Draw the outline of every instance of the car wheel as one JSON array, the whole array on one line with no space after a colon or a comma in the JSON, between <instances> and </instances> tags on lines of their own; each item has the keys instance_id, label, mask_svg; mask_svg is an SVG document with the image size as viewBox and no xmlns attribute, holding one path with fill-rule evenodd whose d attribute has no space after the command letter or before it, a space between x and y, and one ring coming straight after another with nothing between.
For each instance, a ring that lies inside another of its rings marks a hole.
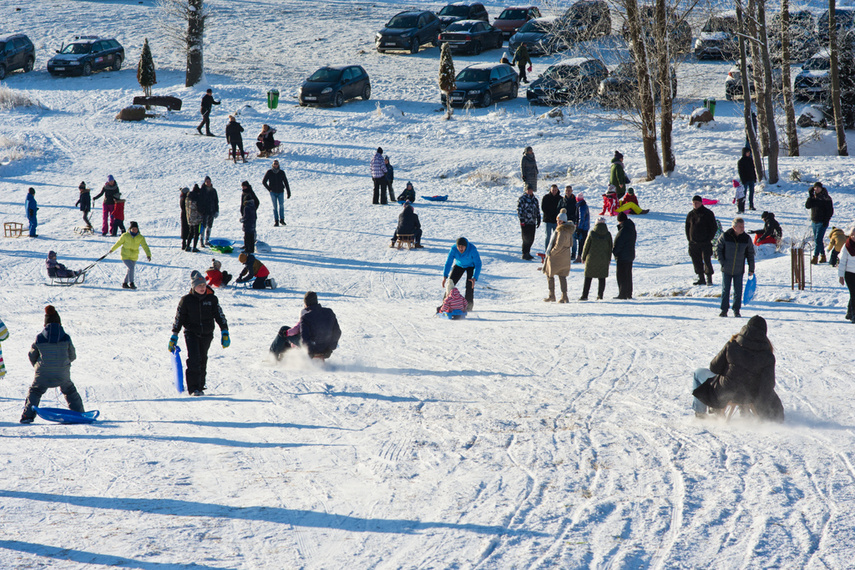
<instances>
[{"instance_id":1,"label":"car wheel","mask_svg":"<svg viewBox=\"0 0 855 570\"><path fill-rule=\"evenodd\" d=\"M6 69L4 65L0 65L0 80L3 80L6 76Z\"/></svg>"},{"instance_id":2,"label":"car wheel","mask_svg":"<svg viewBox=\"0 0 855 570\"><path fill-rule=\"evenodd\" d=\"M122 63L122 59L120 56L116 56L113 63L112 70L116 71L120 71L123 61Z\"/></svg>"},{"instance_id":3,"label":"car wheel","mask_svg":"<svg viewBox=\"0 0 855 570\"><path fill-rule=\"evenodd\" d=\"M485 92L481 99L480 104L483 107L489 107L492 103L492 94L490 90L489 89L485 91Z\"/></svg>"},{"instance_id":4,"label":"car wheel","mask_svg":"<svg viewBox=\"0 0 855 570\"><path fill-rule=\"evenodd\" d=\"M419 42L417 38L413 38L411 41L409 50L411 54L417 54L419 51Z\"/></svg>"},{"instance_id":5,"label":"car wheel","mask_svg":"<svg viewBox=\"0 0 855 570\"><path fill-rule=\"evenodd\" d=\"M510 96L509 98L511 99L515 99L518 97L519 89L519 83L515 82Z\"/></svg>"},{"instance_id":6,"label":"car wheel","mask_svg":"<svg viewBox=\"0 0 855 570\"><path fill-rule=\"evenodd\" d=\"M82 75L87 76L91 75L92 70L91 63L87 62L83 64L82 71Z\"/></svg>"},{"instance_id":7,"label":"car wheel","mask_svg":"<svg viewBox=\"0 0 855 570\"><path fill-rule=\"evenodd\" d=\"M370 84L366 84L363 89L362 91L361 98L364 100L369 100L370 98L371 92L371 88Z\"/></svg>"},{"instance_id":8,"label":"car wheel","mask_svg":"<svg viewBox=\"0 0 855 570\"><path fill-rule=\"evenodd\" d=\"M378 47L377 50L377 52L382 54L385 53L385 50Z\"/></svg>"},{"instance_id":9,"label":"car wheel","mask_svg":"<svg viewBox=\"0 0 855 570\"><path fill-rule=\"evenodd\" d=\"M340 107L343 105L344 101L344 97L343 92L339 91L335 93L334 100L334 104L336 107Z\"/></svg>"},{"instance_id":10,"label":"car wheel","mask_svg":"<svg viewBox=\"0 0 855 570\"><path fill-rule=\"evenodd\" d=\"M29 57L31 58L28 58L23 68L24 72L29 72L33 70L34 66L34 57Z\"/></svg>"},{"instance_id":11,"label":"car wheel","mask_svg":"<svg viewBox=\"0 0 855 570\"><path fill-rule=\"evenodd\" d=\"M482 46L480 42L481 41L476 41L473 45L472 51L473 55L478 55L482 53Z\"/></svg>"}]
</instances>

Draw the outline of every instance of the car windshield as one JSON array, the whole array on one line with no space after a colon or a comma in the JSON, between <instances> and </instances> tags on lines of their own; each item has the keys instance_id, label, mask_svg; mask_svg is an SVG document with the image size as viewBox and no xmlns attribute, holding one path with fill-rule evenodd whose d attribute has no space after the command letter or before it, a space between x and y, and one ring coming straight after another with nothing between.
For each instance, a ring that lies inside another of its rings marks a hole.
<instances>
[{"instance_id":1,"label":"car windshield","mask_svg":"<svg viewBox=\"0 0 855 570\"><path fill-rule=\"evenodd\" d=\"M519 31L522 33L548 33L550 30L550 26L548 23L541 21L531 20L524 25Z\"/></svg>"},{"instance_id":2,"label":"car windshield","mask_svg":"<svg viewBox=\"0 0 855 570\"><path fill-rule=\"evenodd\" d=\"M85 54L89 53L91 48L91 44L77 43L72 44L68 44L62 49L60 53L65 54Z\"/></svg>"},{"instance_id":3,"label":"car windshield","mask_svg":"<svg viewBox=\"0 0 855 570\"><path fill-rule=\"evenodd\" d=\"M469 12L468 6L464 6L448 5L443 8L439 13L440 16L449 16L463 18L467 17Z\"/></svg>"},{"instance_id":4,"label":"car windshield","mask_svg":"<svg viewBox=\"0 0 855 570\"><path fill-rule=\"evenodd\" d=\"M343 70L328 68L321 68L311 75L308 80L314 82L335 82L340 79Z\"/></svg>"},{"instance_id":5,"label":"car windshield","mask_svg":"<svg viewBox=\"0 0 855 570\"><path fill-rule=\"evenodd\" d=\"M473 69L464 69L457 75L456 80L460 82L485 82L489 81L490 75L490 69Z\"/></svg>"},{"instance_id":6,"label":"car windshield","mask_svg":"<svg viewBox=\"0 0 855 570\"><path fill-rule=\"evenodd\" d=\"M407 14L409 15L399 15L392 18L388 23L386 27L389 28L413 28L417 27L418 15Z\"/></svg>"},{"instance_id":7,"label":"car windshield","mask_svg":"<svg viewBox=\"0 0 855 570\"><path fill-rule=\"evenodd\" d=\"M506 9L501 13L497 19L502 20L522 20L526 18L527 10L525 9Z\"/></svg>"},{"instance_id":8,"label":"car windshield","mask_svg":"<svg viewBox=\"0 0 855 570\"><path fill-rule=\"evenodd\" d=\"M812 71L830 70L830 60L825 57L815 57L808 58L803 65L801 69Z\"/></svg>"},{"instance_id":9,"label":"car windshield","mask_svg":"<svg viewBox=\"0 0 855 570\"><path fill-rule=\"evenodd\" d=\"M446 29L447 32L468 31L475 25L471 22L467 22L459 23L461 22L456 22L449 25Z\"/></svg>"},{"instance_id":10,"label":"car windshield","mask_svg":"<svg viewBox=\"0 0 855 570\"><path fill-rule=\"evenodd\" d=\"M702 31L707 33L722 32L733 32L735 27L730 19L722 18L710 18L705 24L702 29Z\"/></svg>"},{"instance_id":11,"label":"car windshield","mask_svg":"<svg viewBox=\"0 0 855 570\"><path fill-rule=\"evenodd\" d=\"M561 65L553 65L548 68L544 74L544 77L558 81L563 80L569 77L579 75L579 67L575 66Z\"/></svg>"}]
</instances>

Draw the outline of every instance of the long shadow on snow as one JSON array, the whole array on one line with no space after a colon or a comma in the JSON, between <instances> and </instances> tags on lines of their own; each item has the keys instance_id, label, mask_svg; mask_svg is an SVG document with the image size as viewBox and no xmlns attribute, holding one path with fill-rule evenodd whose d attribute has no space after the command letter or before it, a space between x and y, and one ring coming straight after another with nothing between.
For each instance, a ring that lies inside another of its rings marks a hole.
<instances>
[{"instance_id":1,"label":"long shadow on snow","mask_svg":"<svg viewBox=\"0 0 855 570\"><path fill-rule=\"evenodd\" d=\"M154 421L145 421L145 423L185 424L210 427L225 428L267 428L306 429L310 430L321 429L348 431L352 431L356 432L361 430L332 426L310 425L286 423L260 422L234 422L216 421L160 420ZM110 422L113 423L142 423L139 421L123 421L121 422Z\"/></svg>"},{"instance_id":2,"label":"long shadow on snow","mask_svg":"<svg viewBox=\"0 0 855 570\"><path fill-rule=\"evenodd\" d=\"M215 504L168 499L126 498L116 497L94 497L0 490L0 497L72 505L83 507L183 517L205 517L266 522L304 527L332 529L359 532L411 534L430 529L445 529L465 531L486 535L544 537L549 534L534 531L518 530L492 525L464 524L398 519L366 518L300 509L290 509L274 507L235 507Z\"/></svg>"},{"instance_id":3,"label":"long shadow on snow","mask_svg":"<svg viewBox=\"0 0 855 570\"><path fill-rule=\"evenodd\" d=\"M31 438L48 438L73 440L77 439L118 440L122 439L135 440L173 442L179 441L189 443L217 445L229 447L248 448L293 448L315 446L331 447L336 445L328 444L278 443L249 442L216 438L198 438L182 436L152 436L136 434L122 435L104 435L94 434L84 435L47 433L27 436ZM109 425L110 422L104 421L94 425ZM12 436L0 436L0 438Z\"/></svg>"},{"instance_id":4,"label":"long shadow on snow","mask_svg":"<svg viewBox=\"0 0 855 570\"><path fill-rule=\"evenodd\" d=\"M317 392L309 392L291 393L296 396L311 395L320 395L336 397L346 397L385 401L395 403L413 403L417 402L422 403L475 403L475 401L444 400L431 398L422 398L406 396L395 396L363 392L345 392L323 391Z\"/></svg>"},{"instance_id":5,"label":"long shadow on snow","mask_svg":"<svg viewBox=\"0 0 855 570\"><path fill-rule=\"evenodd\" d=\"M225 570L229 567L202 565L194 563L162 563L134 560L111 554L104 554L81 550L65 548L13 540L0 540L0 548L19 552L32 554L42 557L55 559L59 561L73 561L82 565L98 564L107 567L119 566L125 568L134 568L144 570L179 570L188 568L204 570Z\"/></svg>"},{"instance_id":6,"label":"long shadow on snow","mask_svg":"<svg viewBox=\"0 0 855 570\"><path fill-rule=\"evenodd\" d=\"M427 370L408 368L383 368L370 366L356 365L340 365L335 367L330 371L339 372L348 372L352 373L361 372L392 375L397 377L404 376L437 376L441 377L458 376L490 376L499 375L505 377L526 377L531 376L526 374L510 374L486 370ZM514 314L519 315L519 313L508 312Z\"/></svg>"}]
</instances>

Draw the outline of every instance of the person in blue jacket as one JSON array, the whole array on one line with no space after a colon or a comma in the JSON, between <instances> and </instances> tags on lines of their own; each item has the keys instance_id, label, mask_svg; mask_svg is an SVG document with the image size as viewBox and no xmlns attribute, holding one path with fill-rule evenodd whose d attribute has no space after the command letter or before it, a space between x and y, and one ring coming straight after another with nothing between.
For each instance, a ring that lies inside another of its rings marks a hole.
<instances>
[{"instance_id":1,"label":"person in blue jacket","mask_svg":"<svg viewBox=\"0 0 855 570\"><path fill-rule=\"evenodd\" d=\"M449 252L444 269L442 287L446 289L446 284L449 279L452 286L456 285L463 273L467 274L465 293L465 298L467 302L467 311L472 311L474 304L474 286L480 274L481 266L481 260L477 248L464 237L460 237Z\"/></svg>"},{"instance_id":2,"label":"person in blue jacket","mask_svg":"<svg viewBox=\"0 0 855 570\"><path fill-rule=\"evenodd\" d=\"M31 187L28 191L25 201L25 208L29 225L29 237L37 237L36 230L38 224L37 221L37 213L38 207L35 198L35 189Z\"/></svg>"},{"instance_id":3,"label":"person in blue jacket","mask_svg":"<svg viewBox=\"0 0 855 570\"><path fill-rule=\"evenodd\" d=\"M572 254L575 258L575 263L581 263L581 255L587 235L590 229L590 212L587 204L581 191L576 197L578 222L576 231L574 235L574 244Z\"/></svg>"}]
</instances>

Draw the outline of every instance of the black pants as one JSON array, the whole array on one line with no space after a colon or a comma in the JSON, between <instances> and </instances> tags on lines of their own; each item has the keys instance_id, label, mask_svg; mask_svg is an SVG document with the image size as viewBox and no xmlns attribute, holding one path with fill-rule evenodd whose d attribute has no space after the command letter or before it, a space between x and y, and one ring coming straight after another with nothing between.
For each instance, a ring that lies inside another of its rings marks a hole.
<instances>
[{"instance_id":1,"label":"black pants","mask_svg":"<svg viewBox=\"0 0 855 570\"><path fill-rule=\"evenodd\" d=\"M845 283L848 288L850 296L847 315L849 319L855 321L855 273L848 271L844 273L844 279Z\"/></svg>"},{"instance_id":2,"label":"black pants","mask_svg":"<svg viewBox=\"0 0 855 570\"><path fill-rule=\"evenodd\" d=\"M573 252L577 252L577 258L581 257L582 252L587 235L587 230L577 230L574 234L574 243ZM576 248L578 244L578 249Z\"/></svg>"},{"instance_id":3,"label":"black pants","mask_svg":"<svg viewBox=\"0 0 855 570\"><path fill-rule=\"evenodd\" d=\"M587 299L589 294L592 281L593 278L585 277L584 282L583 288L582 299ZM598 294L597 298L602 299L604 294L606 283L606 278L598 278Z\"/></svg>"},{"instance_id":4,"label":"black pants","mask_svg":"<svg viewBox=\"0 0 855 570\"><path fill-rule=\"evenodd\" d=\"M188 235L186 239L186 243L185 250L192 247L193 249L197 249L199 234L199 224L193 224L188 226Z\"/></svg>"},{"instance_id":5,"label":"black pants","mask_svg":"<svg viewBox=\"0 0 855 570\"><path fill-rule=\"evenodd\" d=\"M710 276L714 273L711 260L712 256L712 246L711 242L702 242L698 243L689 243L689 253L693 263L694 271L699 277L705 275Z\"/></svg>"},{"instance_id":6,"label":"black pants","mask_svg":"<svg viewBox=\"0 0 855 570\"><path fill-rule=\"evenodd\" d=\"M207 113L202 113L202 122L198 125L197 130L201 131L202 127L205 126L206 134L211 135L210 126L210 112Z\"/></svg>"},{"instance_id":7,"label":"black pants","mask_svg":"<svg viewBox=\"0 0 855 570\"><path fill-rule=\"evenodd\" d=\"M26 401L22 418L33 419L36 415L32 407L38 407L41 398L48 388L59 387L62 393L64 394L69 407L73 411L83 413L85 410L80 396L75 386L70 380L58 383L57 382L43 379L36 379L31 386Z\"/></svg>"},{"instance_id":8,"label":"black pants","mask_svg":"<svg viewBox=\"0 0 855 570\"><path fill-rule=\"evenodd\" d=\"M396 201L394 192L393 187L393 182L391 181L387 181L387 186L389 198L389 202L394 202Z\"/></svg>"},{"instance_id":9,"label":"black pants","mask_svg":"<svg viewBox=\"0 0 855 570\"><path fill-rule=\"evenodd\" d=\"M524 83L527 83L526 69L526 65L520 65L519 67L518 65L519 75L519 80Z\"/></svg>"},{"instance_id":10,"label":"black pants","mask_svg":"<svg viewBox=\"0 0 855 570\"><path fill-rule=\"evenodd\" d=\"M466 275L465 290L464 297L468 303L474 303L474 287L471 281L474 274L474 267L469 267L465 268L455 265L453 265L449 278L455 286L465 271Z\"/></svg>"},{"instance_id":11,"label":"black pants","mask_svg":"<svg viewBox=\"0 0 855 570\"><path fill-rule=\"evenodd\" d=\"M244 231L244 249L245 253L250 254L255 253L255 247L256 235L254 231Z\"/></svg>"},{"instance_id":12,"label":"black pants","mask_svg":"<svg viewBox=\"0 0 855 570\"><path fill-rule=\"evenodd\" d=\"M535 235L537 227L535 224L521 224L522 246L522 253L523 257L529 257L532 244L534 243Z\"/></svg>"},{"instance_id":13,"label":"black pants","mask_svg":"<svg viewBox=\"0 0 855 570\"><path fill-rule=\"evenodd\" d=\"M385 177L378 178L373 178L374 187L373 194L373 204L387 204L387 182Z\"/></svg>"},{"instance_id":14,"label":"black pants","mask_svg":"<svg viewBox=\"0 0 855 570\"><path fill-rule=\"evenodd\" d=\"M619 291L618 296L619 299L631 299L633 294L632 269L633 261L628 261L624 262L616 262L616 277Z\"/></svg>"},{"instance_id":15,"label":"black pants","mask_svg":"<svg viewBox=\"0 0 855 570\"><path fill-rule=\"evenodd\" d=\"M87 227L92 228L92 225L89 219L89 210L85 210L84 212L83 210L83 220Z\"/></svg>"},{"instance_id":16,"label":"black pants","mask_svg":"<svg viewBox=\"0 0 855 570\"><path fill-rule=\"evenodd\" d=\"M238 157L245 161L243 144L242 143L242 139L236 139L232 138L230 141L234 162L237 162ZM239 149L240 154L238 154L237 149Z\"/></svg>"},{"instance_id":17,"label":"black pants","mask_svg":"<svg viewBox=\"0 0 855 570\"><path fill-rule=\"evenodd\" d=\"M185 379L187 391L192 394L194 391L206 389L206 372L208 355L208 351L213 339L213 333L196 334L185 329L184 335L187 353Z\"/></svg>"}]
</instances>

